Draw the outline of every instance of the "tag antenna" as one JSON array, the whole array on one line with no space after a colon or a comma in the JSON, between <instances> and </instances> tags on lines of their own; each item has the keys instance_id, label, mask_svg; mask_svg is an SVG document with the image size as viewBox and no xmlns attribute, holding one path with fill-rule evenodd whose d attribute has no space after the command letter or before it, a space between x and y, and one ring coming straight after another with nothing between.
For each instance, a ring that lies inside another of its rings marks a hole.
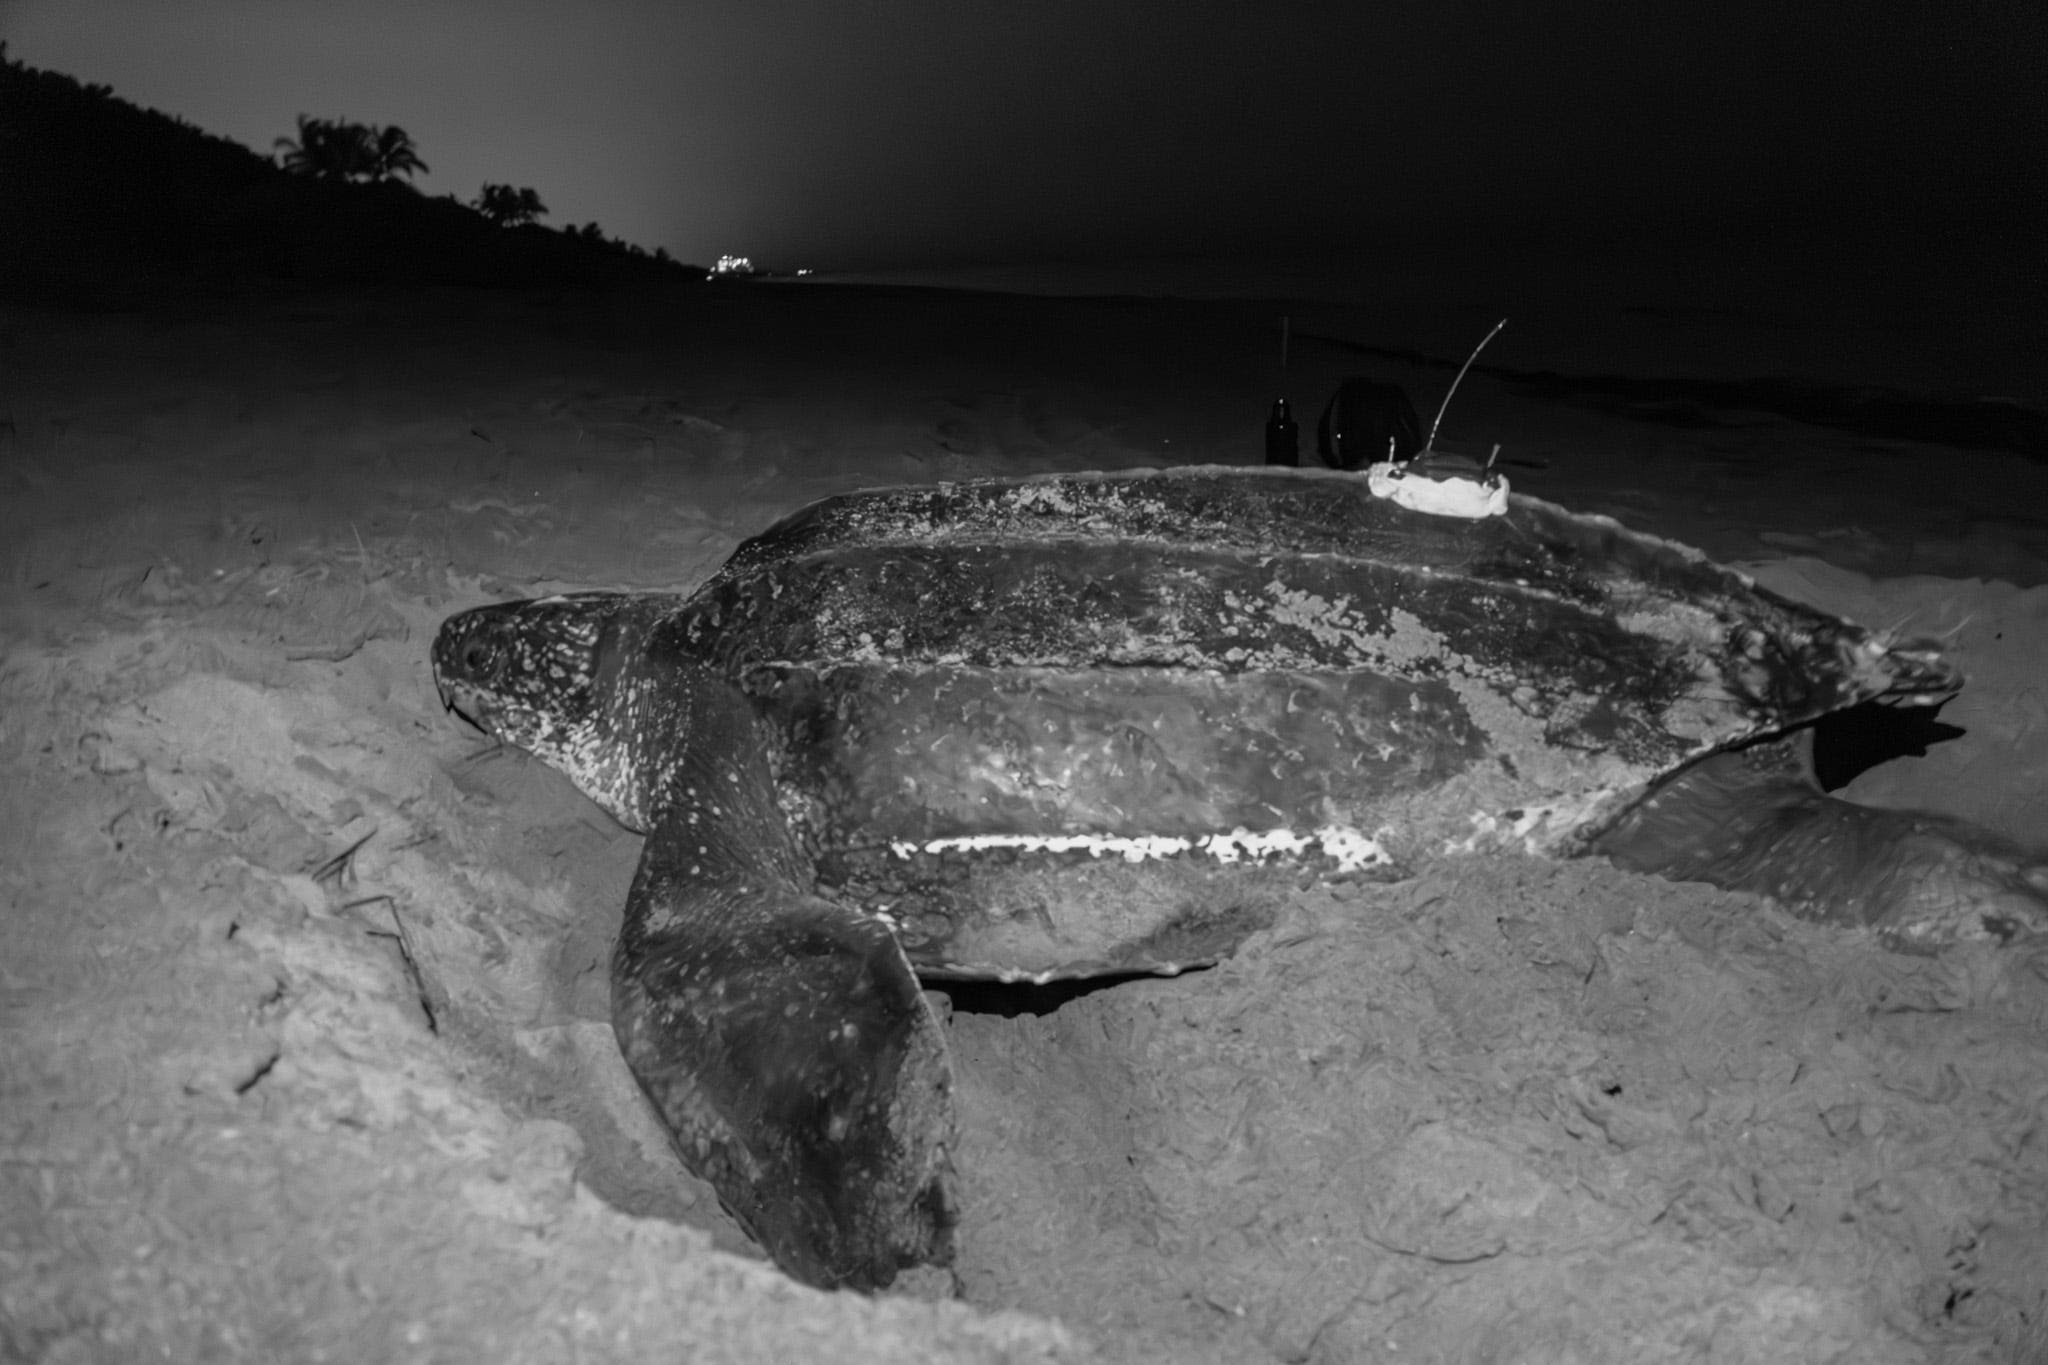
<instances>
[{"instance_id":1,"label":"tag antenna","mask_svg":"<svg viewBox=\"0 0 2048 1365\"><path fill-rule=\"evenodd\" d=\"M1507 319L1503 318L1493 327L1473 350L1464 363L1446 394L1433 420L1425 450L1433 450L1438 429L1452 396L1479 353L1505 325Z\"/></svg>"}]
</instances>

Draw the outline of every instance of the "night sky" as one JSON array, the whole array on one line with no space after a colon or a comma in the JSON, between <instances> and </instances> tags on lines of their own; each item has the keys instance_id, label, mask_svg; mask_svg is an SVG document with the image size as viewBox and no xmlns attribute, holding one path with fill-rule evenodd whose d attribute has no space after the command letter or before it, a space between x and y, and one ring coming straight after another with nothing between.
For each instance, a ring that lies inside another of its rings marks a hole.
<instances>
[{"instance_id":1,"label":"night sky","mask_svg":"<svg viewBox=\"0 0 2048 1365\"><path fill-rule=\"evenodd\" d=\"M777 268L1373 250L1377 244L1422 240L1666 241L1709 249L1856 253L1909 264L1917 254L2026 257L2046 224L2048 9L2037 0L1965 0L1945 6L1716 0L1712 3L1478 5L1451 0L1225 3L1197 0L179 0L0 0L0 30L16 58L78 77L267 152L300 113L405 127L432 170L419 187L471 199L485 180L536 188L557 225L595 221L609 234L701 262L732 251Z\"/></svg>"}]
</instances>

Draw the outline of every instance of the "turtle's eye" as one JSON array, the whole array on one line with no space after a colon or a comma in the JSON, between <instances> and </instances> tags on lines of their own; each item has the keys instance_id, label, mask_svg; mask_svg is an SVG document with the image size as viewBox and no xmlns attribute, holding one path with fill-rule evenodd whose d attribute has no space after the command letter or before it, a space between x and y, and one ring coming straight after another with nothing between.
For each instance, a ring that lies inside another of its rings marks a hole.
<instances>
[{"instance_id":1,"label":"turtle's eye","mask_svg":"<svg viewBox=\"0 0 2048 1365\"><path fill-rule=\"evenodd\" d=\"M486 628L473 633L463 645L460 657L463 668L473 681L492 682L501 670L504 654L494 631Z\"/></svg>"}]
</instances>

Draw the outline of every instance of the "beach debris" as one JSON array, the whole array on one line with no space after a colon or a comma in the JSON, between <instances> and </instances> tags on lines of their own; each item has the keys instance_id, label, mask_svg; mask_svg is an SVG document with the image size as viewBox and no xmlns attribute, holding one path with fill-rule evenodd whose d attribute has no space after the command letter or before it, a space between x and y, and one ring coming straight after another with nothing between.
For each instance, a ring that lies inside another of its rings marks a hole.
<instances>
[{"instance_id":1,"label":"beach debris","mask_svg":"<svg viewBox=\"0 0 2048 1365\"><path fill-rule=\"evenodd\" d=\"M1359 470L1376 461L1410 459L1421 447L1419 423L1412 403L1400 385L1355 375L1344 380L1326 406L1318 423L1318 452L1324 464L1336 469Z\"/></svg>"},{"instance_id":2,"label":"beach debris","mask_svg":"<svg viewBox=\"0 0 2048 1365\"><path fill-rule=\"evenodd\" d=\"M1296 467L1300 464L1298 425L1292 414L1288 400L1283 397L1275 400L1265 426L1265 461L1267 465Z\"/></svg>"}]
</instances>

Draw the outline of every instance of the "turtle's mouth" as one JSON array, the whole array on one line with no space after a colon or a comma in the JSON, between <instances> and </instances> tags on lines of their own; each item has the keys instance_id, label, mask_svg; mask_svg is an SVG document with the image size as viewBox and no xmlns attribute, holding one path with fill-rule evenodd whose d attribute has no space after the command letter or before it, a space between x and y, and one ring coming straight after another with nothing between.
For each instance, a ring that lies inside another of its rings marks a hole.
<instances>
[{"instance_id":1,"label":"turtle's mouth","mask_svg":"<svg viewBox=\"0 0 2048 1365\"><path fill-rule=\"evenodd\" d=\"M445 710L485 735L495 737L495 731L489 723L492 711L485 693L460 682L441 682L437 689Z\"/></svg>"}]
</instances>

